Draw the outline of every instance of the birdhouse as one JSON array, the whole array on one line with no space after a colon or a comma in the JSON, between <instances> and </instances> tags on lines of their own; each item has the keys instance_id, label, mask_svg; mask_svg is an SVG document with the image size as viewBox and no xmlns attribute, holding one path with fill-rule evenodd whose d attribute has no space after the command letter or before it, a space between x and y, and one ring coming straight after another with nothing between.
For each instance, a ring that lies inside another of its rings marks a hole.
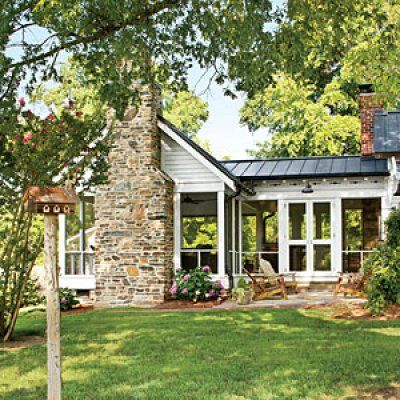
<instances>
[{"instance_id":1,"label":"birdhouse","mask_svg":"<svg viewBox=\"0 0 400 400\"><path fill-rule=\"evenodd\" d=\"M76 203L79 201L78 197L74 191L58 187L48 187L30 186L27 190L24 196L25 209L29 212L47 215L70 214L74 212Z\"/></svg>"}]
</instances>

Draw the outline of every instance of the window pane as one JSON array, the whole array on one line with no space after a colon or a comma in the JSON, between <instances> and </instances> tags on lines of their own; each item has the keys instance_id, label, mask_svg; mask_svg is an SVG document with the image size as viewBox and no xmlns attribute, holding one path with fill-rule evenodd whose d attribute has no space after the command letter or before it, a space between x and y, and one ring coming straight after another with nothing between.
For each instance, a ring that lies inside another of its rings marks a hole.
<instances>
[{"instance_id":1,"label":"window pane","mask_svg":"<svg viewBox=\"0 0 400 400\"><path fill-rule=\"evenodd\" d=\"M293 203L289 205L289 236L291 240L306 240L306 203Z\"/></svg>"},{"instance_id":2,"label":"window pane","mask_svg":"<svg viewBox=\"0 0 400 400\"><path fill-rule=\"evenodd\" d=\"M86 197L84 205L84 221L85 233L84 231L85 237L85 251L94 251L95 238L94 221L94 208L93 199Z\"/></svg>"},{"instance_id":3,"label":"window pane","mask_svg":"<svg viewBox=\"0 0 400 400\"><path fill-rule=\"evenodd\" d=\"M314 239L331 239L331 226L330 207L330 203L313 203L313 215L314 235Z\"/></svg>"},{"instance_id":4,"label":"window pane","mask_svg":"<svg viewBox=\"0 0 400 400\"><path fill-rule=\"evenodd\" d=\"M289 247L289 255L290 271L306 271L306 246L304 245L292 245L290 246Z\"/></svg>"},{"instance_id":5,"label":"window pane","mask_svg":"<svg viewBox=\"0 0 400 400\"><path fill-rule=\"evenodd\" d=\"M201 266L206 266L206 265L210 267L212 272L216 274L218 272L217 267L217 258L218 252L216 251L210 251L204 252L204 251L200 253Z\"/></svg>"},{"instance_id":6,"label":"window pane","mask_svg":"<svg viewBox=\"0 0 400 400\"><path fill-rule=\"evenodd\" d=\"M274 243L278 243L278 215L275 211L275 213L264 212L263 214L264 226L264 242L265 244Z\"/></svg>"},{"instance_id":7,"label":"window pane","mask_svg":"<svg viewBox=\"0 0 400 400\"><path fill-rule=\"evenodd\" d=\"M74 213L66 216L66 251L80 251L80 235L79 233L82 226L81 222L79 217L80 213L81 204L80 203L76 205Z\"/></svg>"},{"instance_id":8,"label":"window pane","mask_svg":"<svg viewBox=\"0 0 400 400\"><path fill-rule=\"evenodd\" d=\"M183 239L183 248L202 249L213 249L217 248L217 218L213 216L211 217L185 217L182 219Z\"/></svg>"},{"instance_id":9,"label":"window pane","mask_svg":"<svg viewBox=\"0 0 400 400\"><path fill-rule=\"evenodd\" d=\"M317 271L330 271L331 269L331 246L329 245L314 245L314 270Z\"/></svg>"}]
</instances>

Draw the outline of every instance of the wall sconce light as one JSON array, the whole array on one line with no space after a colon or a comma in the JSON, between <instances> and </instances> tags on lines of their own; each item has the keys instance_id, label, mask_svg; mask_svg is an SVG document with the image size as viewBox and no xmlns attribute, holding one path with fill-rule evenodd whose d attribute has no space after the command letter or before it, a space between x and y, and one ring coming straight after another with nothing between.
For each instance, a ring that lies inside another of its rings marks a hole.
<instances>
[{"instance_id":1,"label":"wall sconce light","mask_svg":"<svg viewBox=\"0 0 400 400\"><path fill-rule=\"evenodd\" d=\"M301 192L305 194L313 193L314 191L311 184L310 183L306 183L306 184L302 190Z\"/></svg>"}]
</instances>

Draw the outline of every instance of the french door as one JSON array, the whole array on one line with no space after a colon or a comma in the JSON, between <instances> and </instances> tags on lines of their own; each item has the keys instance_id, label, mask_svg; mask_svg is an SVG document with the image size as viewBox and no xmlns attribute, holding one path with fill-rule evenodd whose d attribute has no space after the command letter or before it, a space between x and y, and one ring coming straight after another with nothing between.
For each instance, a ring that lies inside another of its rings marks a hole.
<instances>
[{"instance_id":1,"label":"french door","mask_svg":"<svg viewBox=\"0 0 400 400\"><path fill-rule=\"evenodd\" d=\"M328 272L332 271L332 201L328 200L305 200L303 201L287 201L286 206L287 213L285 217L286 233L285 248L287 256L288 267L287 270L291 272Z\"/></svg>"}]
</instances>

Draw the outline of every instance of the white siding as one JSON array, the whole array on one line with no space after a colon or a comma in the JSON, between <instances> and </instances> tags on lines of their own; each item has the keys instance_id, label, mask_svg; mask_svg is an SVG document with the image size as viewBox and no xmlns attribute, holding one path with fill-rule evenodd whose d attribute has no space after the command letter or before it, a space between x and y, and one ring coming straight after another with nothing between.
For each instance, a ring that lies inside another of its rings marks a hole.
<instances>
[{"instance_id":1,"label":"white siding","mask_svg":"<svg viewBox=\"0 0 400 400\"><path fill-rule=\"evenodd\" d=\"M172 139L163 133L162 136L162 169L177 183L214 183L221 182L221 179L212 172Z\"/></svg>"}]
</instances>

